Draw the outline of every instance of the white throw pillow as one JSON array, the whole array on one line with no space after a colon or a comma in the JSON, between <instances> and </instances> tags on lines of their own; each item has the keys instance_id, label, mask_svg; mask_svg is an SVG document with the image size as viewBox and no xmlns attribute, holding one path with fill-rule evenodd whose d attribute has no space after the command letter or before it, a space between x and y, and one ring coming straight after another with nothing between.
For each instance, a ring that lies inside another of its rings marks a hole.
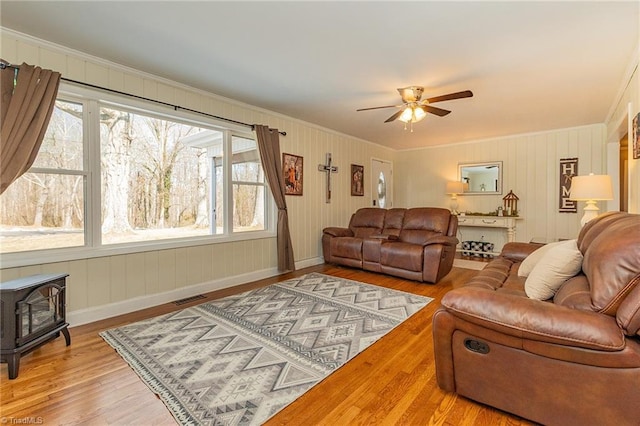
<instances>
[{"instance_id":1,"label":"white throw pillow","mask_svg":"<svg viewBox=\"0 0 640 426\"><path fill-rule=\"evenodd\" d=\"M527 256L521 263L518 270L518 277L528 277L531 272L535 266L542 258L545 254L555 246L567 243L567 241L560 241L543 245L543 246L537 249Z\"/></svg>"},{"instance_id":2,"label":"white throw pillow","mask_svg":"<svg viewBox=\"0 0 640 426\"><path fill-rule=\"evenodd\" d=\"M569 240L556 245L547 251L537 263L525 281L525 292L529 298L540 300L546 300L554 296L555 293L566 280L576 275L581 270L583 257L577 246L576 240Z\"/></svg>"}]
</instances>

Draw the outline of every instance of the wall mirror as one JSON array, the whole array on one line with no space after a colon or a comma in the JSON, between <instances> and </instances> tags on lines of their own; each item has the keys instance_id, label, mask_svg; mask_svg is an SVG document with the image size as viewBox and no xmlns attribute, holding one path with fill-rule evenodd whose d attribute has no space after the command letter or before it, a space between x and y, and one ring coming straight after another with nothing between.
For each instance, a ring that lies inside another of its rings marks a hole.
<instances>
[{"instance_id":1,"label":"wall mirror","mask_svg":"<svg viewBox=\"0 0 640 426\"><path fill-rule=\"evenodd\" d=\"M476 195L489 195L502 194L502 161L494 161L496 162L472 163L458 163L458 176L459 180L468 184L463 194Z\"/></svg>"}]
</instances>

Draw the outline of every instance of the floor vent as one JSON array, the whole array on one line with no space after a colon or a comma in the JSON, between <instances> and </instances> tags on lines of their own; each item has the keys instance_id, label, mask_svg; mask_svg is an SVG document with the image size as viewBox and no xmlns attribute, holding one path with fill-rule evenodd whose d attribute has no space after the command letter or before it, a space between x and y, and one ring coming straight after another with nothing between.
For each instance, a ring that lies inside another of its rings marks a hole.
<instances>
[{"instance_id":1,"label":"floor vent","mask_svg":"<svg viewBox=\"0 0 640 426\"><path fill-rule=\"evenodd\" d=\"M190 302L207 298L203 295L197 295L189 297L183 299L177 300L173 302L174 304L179 306Z\"/></svg>"}]
</instances>

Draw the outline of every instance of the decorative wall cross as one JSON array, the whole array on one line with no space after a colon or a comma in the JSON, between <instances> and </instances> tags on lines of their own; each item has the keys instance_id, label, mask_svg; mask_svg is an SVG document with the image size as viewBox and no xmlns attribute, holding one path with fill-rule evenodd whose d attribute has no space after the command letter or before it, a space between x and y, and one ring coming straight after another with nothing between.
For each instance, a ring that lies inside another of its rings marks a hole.
<instances>
[{"instance_id":1,"label":"decorative wall cross","mask_svg":"<svg viewBox=\"0 0 640 426\"><path fill-rule=\"evenodd\" d=\"M332 157L331 153L326 153L326 164L318 164L318 170L322 172L326 172L327 183L326 196L326 203L331 203L331 173L338 173L338 167L332 165Z\"/></svg>"}]
</instances>

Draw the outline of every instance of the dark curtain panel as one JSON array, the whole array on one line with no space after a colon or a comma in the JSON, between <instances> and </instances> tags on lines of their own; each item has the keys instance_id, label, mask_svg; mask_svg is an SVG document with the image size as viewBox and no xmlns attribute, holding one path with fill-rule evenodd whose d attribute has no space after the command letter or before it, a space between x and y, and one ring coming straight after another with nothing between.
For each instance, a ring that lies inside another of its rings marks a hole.
<instances>
[{"instance_id":1,"label":"dark curtain panel","mask_svg":"<svg viewBox=\"0 0 640 426\"><path fill-rule=\"evenodd\" d=\"M291 271L295 270L294 256L290 235L286 202L285 197L285 190L284 179L282 175L281 159L279 141L279 132L275 129L270 129L266 126L258 125L254 126L257 137L257 144L259 149L261 160L265 175L278 209L277 230L277 239L278 271Z\"/></svg>"},{"instance_id":2,"label":"dark curtain panel","mask_svg":"<svg viewBox=\"0 0 640 426\"><path fill-rule=\"evenodd\" d=\"M19 67L16 80L15 68L7 67L1 70L0 81L1 86L0 119L1 123L0 138L0 194L4 192L9 185L29 169L34 162L46 131L55 104L60 78L60 73L31 66L24 63ZM14 78L16 83L14 88Z\"/></svg>"}]
</instances>

